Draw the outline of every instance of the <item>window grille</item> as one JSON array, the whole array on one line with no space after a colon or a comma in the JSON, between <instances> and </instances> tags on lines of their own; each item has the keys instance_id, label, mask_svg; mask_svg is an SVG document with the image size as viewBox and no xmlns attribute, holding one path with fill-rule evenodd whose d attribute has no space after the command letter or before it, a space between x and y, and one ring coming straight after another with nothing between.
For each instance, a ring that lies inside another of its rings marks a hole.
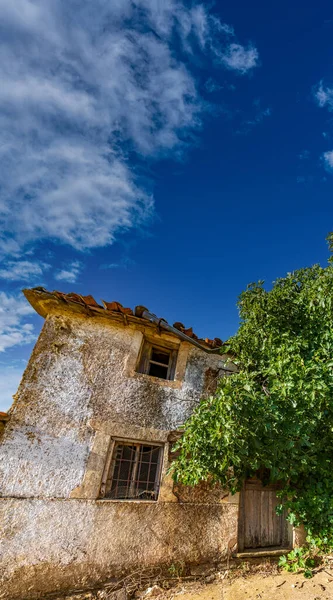
<instances>
[{"instance_id":1,"label":"window grille","mask_svg":"<svg viewBox=\"0 0 333 600\"><path fill-rule=\"evenodd\" d=\"M177 357L177 349L175 348L160 346L145 340L141 352L137 371L146 374L168 380L174 380Z\"/></svg>"},{"instance_id":2,"label":"window grille","mask_svg":"<svg viewBox=\"0 0 333 600\"><path fill-rule=\"evenodd\" d=\"M119 441L115 443L111 463L105 484L102 484L101 493L101 497L112 499L153 500L157 500L159 489L162 452L162 446Z\"/></svg>"}]
</instances>

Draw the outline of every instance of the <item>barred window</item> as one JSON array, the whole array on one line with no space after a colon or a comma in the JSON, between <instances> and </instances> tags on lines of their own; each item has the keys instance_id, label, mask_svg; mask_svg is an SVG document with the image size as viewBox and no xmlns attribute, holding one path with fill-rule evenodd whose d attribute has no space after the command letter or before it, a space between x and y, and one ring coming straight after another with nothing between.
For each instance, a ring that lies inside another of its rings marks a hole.
<instances>
[{"instance_id":1,"label":"barred window","mask_svg":"<svg viewBox=\"0 0 333 600\"><path fill-rule=\"evenodd\" d=\"M159 490L162 453L163 447L159 445L153 445L144 443L140 443L117 441L114 446L111 461L101 488L101 497L112 499L145 500L157 500Z\"/></svg>"}]
</instances>

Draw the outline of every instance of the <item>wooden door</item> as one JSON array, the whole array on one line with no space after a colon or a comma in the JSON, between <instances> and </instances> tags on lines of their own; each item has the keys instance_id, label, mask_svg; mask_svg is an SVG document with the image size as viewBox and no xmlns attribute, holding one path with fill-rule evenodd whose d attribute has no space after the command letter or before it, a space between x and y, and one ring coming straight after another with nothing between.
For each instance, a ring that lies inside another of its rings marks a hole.
<instances>
[{"instance_id":1,"label":"wooden door","mask_svg":"<svg viewBox=\"0 0 333 600\"><path fill-rule=\"evenodd\" d=\"M259 479L250 479L245 482L240 501L238 550L241 551L248 549L271 548L288 548L289 544L288 537L288 523L286 520L286 514L277 515L275 509L280 502L276 494L278 487L277 485L270 485L264 486Z\"/></svg>"}]
</instances>

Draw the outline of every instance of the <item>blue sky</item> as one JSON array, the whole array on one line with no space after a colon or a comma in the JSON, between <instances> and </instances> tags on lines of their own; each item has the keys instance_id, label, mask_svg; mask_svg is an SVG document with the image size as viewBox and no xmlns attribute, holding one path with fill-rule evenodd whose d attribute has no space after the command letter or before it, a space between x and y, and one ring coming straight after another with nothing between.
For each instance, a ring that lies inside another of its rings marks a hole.
<instances>
[{"instance_id":1,"label":"blue sky","mask_svg":"<svg viewBox=\"0 0 333 600\"><path fill-rule=\"evenodd\" d=\"M12 3L1 0L0 91L0 215L2 222L0 237L0 410L7 410L43 321L28 306L20 290L34 285L92 295L97 299L117 300L130 307L142 303L171 322L181 321L202 336L227 338L237 330L236 298L249 282L264 278L269 283L288 271L327 260L326 235L333 228L332 201L333 165L333 5L323 0L318 3L246 1L196 3L183 0L54 0L17 0Z\"/></svg>"}]
</instances>

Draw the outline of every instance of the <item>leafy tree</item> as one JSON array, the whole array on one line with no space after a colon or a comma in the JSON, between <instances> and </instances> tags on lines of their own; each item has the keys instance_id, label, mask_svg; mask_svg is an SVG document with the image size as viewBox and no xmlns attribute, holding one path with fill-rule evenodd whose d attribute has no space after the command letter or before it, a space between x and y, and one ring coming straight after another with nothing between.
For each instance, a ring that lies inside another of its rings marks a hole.
<instances>
[{"instance_id":1,"label":"leafy tree","mask_svg":"<svg viewBox=\"0 0 333 600\"><path fill-rule=\"evenodd\" d=\"M245 478L254 475L259 468L269 469L271 482L281 481L283 488L280 501L290 509L289 520L293 523L302 522L313 540L318 544L333 546L333 257L326 268L316 265L293 272L275 282L270 290L265 289L262 281L250 284L240 297L238 304L241 322L238 332L223 348L240 368L238 373L221 379L216 394L203 400L193 415L185 425L183 435L178 444L180 454L174 464L174 479L188 485L194 485L203 480L220 483L233 492L240 489ZM333 251L333 233L328 237L329 247Z\"/></svg>"}]
</instances>

